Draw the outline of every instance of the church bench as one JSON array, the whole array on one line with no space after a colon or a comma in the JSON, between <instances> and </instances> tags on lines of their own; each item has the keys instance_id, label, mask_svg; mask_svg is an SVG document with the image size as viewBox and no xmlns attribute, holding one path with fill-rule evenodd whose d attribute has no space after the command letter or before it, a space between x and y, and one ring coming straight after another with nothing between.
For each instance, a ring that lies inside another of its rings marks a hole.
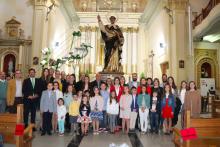
<instances>
[{"instance_id":1,"label":"church bench","mask_svg":"<svg viewBox=\"0 0 220 147\"><path fill-rule=\"evenodd\" d=\"M220 118L220 100L212 100L212 118Z\"/></svg>"},{"instance_id":2,"label":"church bench","mask_svg":"<svg viewBox=\"0 0 220 147\"><path fill-rule=\"evenodd\" d=\"M182 138L180 131L176 128L173 128L174 133L175 133L173 141L175 145L175 147L220 147L220 119L216 118L195 119L191 119L190 110L191 109L185 109L184 118L184 128L187 128L194 127L196 131L198 137L197 139L187 140L183 141Z\"/></svg>"},{"instance_id":3,"label":"church bench","mask_svg":"<svg viewBox=\"0 0 220 147\"><path fill-rule=\"evenodd\" d=\"M23 123L23 105L21 104L17 106L17 115L15 114L0 114L0 119L1 117L0 124L0 134L2 135L3 143L3 144L7 143L12 144L16 144L16 147L31 147L32 145L32 141L35 136L34 137L32 129L35 127L35 124L30 124L24 131L24 135L22 136L14 136L15 128L17 123Z\"/></svg>"}]
</instances>

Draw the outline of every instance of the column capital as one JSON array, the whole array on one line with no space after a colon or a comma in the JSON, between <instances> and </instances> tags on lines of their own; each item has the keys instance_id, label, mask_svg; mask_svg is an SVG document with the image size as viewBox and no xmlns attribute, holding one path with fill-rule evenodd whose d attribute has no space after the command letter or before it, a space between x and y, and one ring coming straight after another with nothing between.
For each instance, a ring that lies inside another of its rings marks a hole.
<instances>
[{"instance_id":1,"label":"column capital","mask_svg":"<svg viewBox=\"0 0 220 147\"><path fill-rule=\"evenodd\" d=\"M128 33L128 29L130 28L127 27L120 27L121 31L124 33Z\"/></svg>"},{"instance_id":2,"label":"column capital","mask_svg":"<svg viewBox=\"0 0 220 147\"><path fill-rule=\"evenodd\" d=\"M98 28L97 26L89 26L91 32L97 32Z\"/></svg>"},{"instance_id":3,"label":"column capital","mask_svg":"<svg viewBox=\"0 0 220 147\"><path fill-rule=\"evenodd\" d=\"M97 2L97 0L92 0L92 2Z\"/></svg>"},{"instance_id":4,"label":"column capital","mask_svg":"<svg viewBox=\"0 0 220 147\"><path fill-rule=\"evenodd\" d=\"M163 4L165 5L163 6L167 6L169 9L174 10L185 10L186 8L186 4L190 1L188 0L169 0Z\"/></svg>"},{"instance_id":5,"label":"column capital","mask_svg":"<svg viewBox=\"0 0 220 147\"><path fill-rule=\"evenodd\" d=\"M87 30L87 26L79 26L80 31L82 32L86 32Z\"/></svg>"},{"instance_id":6,"label":"column capital","mask_svg":"<svg viewBox=\"0 0 220 147\"><path fill-rule=\"evenodd\" d=\"M131 33L138 33L139 29L139 27L131 27L130 30Z\"/></svg>"},{"instance_id":7,"label":"column capital","mask_svg":"<svg viewBox=\"0 0 220 147\"><path fill-rule=\"evenodd\" d=\"M122 0L123 3L127 3L129 1L127 0Z\"/></svg>"}]
</instances>

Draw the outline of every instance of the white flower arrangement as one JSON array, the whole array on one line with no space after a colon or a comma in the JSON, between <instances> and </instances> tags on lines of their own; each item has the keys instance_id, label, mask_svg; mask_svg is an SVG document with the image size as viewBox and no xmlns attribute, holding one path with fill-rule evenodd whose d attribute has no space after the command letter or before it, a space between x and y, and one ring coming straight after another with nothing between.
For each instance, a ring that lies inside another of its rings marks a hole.
<instances>
[{"instance_id":1,"label":"white flower arrangement","mask_svg":"<svg viewBox=\"0 0 220 147\"><path fill-rule=\"evenodd\" d=\"M80 29L75 29L72 31L76 33L80 32Z\"/></svg>"},{"instance_id":2,"label":"white flower arrangement","mask_svg":"<svg viewBox=\"0 0 220 147\"><path fill-rule=\"evenodd\" d=\"M43 60L39 63L41 63L41 65L45 65L47 61Z\"/></svg>"},{"instance_id":3,"label":"white flower arrangement","mask_svg":"<svg viewBox=\"0 0 220 147\"><path fill-rule=\"evenodd\" d=\"M46 47L40 52L45 55L50 55L50 53L51 53L49 48L47 47Z\"/></svg>"}]
</instances>

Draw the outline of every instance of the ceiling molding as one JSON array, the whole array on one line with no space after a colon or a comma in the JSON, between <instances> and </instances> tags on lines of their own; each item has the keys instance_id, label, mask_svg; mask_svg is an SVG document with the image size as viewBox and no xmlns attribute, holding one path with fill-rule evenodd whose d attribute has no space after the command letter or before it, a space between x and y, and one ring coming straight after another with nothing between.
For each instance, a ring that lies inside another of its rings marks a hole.
<instances>
[{"instance_id":1,"label":"ceiling molding","mask_svg":"<svg viewBox=\"0 0 220 147\"><path fill-rule=\"evenodd\" d=\"M71 21L73 22L71 23L78 22L79 22L79 19L74 7L72 1L70 0L59 0L62 2L64 9L65 9L70 20Z\"/></svg>"},{"instance_id":2,"label":"ceiling molding","mask_svg":"<svg viewBox=\"0 0 220 147\"><path fill-rule=\"evenodd\" d=\"M141 14L140 23L147 23L150 19L154 13L154 12L158 6L161 1L164 1L162 0L149 0L149 1L142 15Z\"/></svg>"}]
</instances>

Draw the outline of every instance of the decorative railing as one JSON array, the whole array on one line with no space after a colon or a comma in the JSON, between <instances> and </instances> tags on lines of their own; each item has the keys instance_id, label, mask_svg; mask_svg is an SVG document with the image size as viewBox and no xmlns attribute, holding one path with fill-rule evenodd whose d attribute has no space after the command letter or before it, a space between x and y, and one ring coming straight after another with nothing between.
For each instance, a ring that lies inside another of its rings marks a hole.
<instances>
[{"instance_id":1,"label":"decorative railing","mask_svg":"<svg viewBox=\"0 0 220 147\"><path fill-rule=\"evenodd\" d=\"M195 29L195 27L202 23L203 20L208 16L210 12L214 7L220 3L220 0L210 0L210 1L205 9L202 9L201 15L200 13L197 17L197 14L196 17L194 21L192 23L193 29Z\"/></svg>"}]
</instances>

